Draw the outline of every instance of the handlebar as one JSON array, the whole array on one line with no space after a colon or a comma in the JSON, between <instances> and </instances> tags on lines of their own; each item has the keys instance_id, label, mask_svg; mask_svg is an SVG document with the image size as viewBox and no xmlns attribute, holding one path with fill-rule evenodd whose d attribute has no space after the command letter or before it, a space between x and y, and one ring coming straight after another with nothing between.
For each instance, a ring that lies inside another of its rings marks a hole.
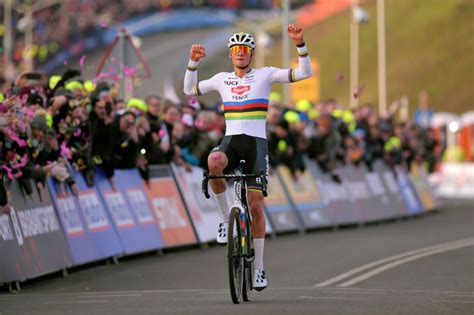
<instances>
[{"instance_id":1,"label":"handlebar","mask_svg":"<svg viewBox=\"0 0 474 315\"><path fill-rule=\"evenodd\" d=\"M262 168L258 174L237 174L215 175L209 175L208 171L205 170L203 173L202 192L208 200L210 197L208 190L208 183L210 179L226 179L241 180L247 178L260 178L262 185L262 192L265 198L268 196L267 191L267 182L265 172Z\"/></svg>"}]
</instances>

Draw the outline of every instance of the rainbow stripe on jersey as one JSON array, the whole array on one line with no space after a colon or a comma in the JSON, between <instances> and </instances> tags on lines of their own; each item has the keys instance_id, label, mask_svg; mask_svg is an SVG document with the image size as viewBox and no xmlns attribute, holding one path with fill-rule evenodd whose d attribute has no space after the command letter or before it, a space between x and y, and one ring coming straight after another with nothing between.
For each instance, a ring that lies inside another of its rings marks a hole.
<instances>
[{"instance_id":1,"label":"rainbow stripe on jersey","mask_svg":"<svg viewBox=\"0 0 474 315\"><path fill-rule=\"evenodd\" d=\"M266 120L266 118L268 107L268 99L254 99L250 100L241 102L224 102L224 113L226 120Z\"/></svg>"}]
</instances>

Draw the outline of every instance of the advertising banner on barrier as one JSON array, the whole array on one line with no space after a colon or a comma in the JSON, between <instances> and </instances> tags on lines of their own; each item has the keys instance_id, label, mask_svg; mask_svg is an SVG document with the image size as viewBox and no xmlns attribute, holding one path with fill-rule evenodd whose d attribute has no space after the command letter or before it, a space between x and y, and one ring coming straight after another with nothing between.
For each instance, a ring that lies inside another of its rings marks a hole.
<instances>
[{"instance_id":1,"label":"advertising banner on barrier","mask_svg":"<svg viewBox=\"0 0 474 315\"><path fill-rule=\"evenodd\" d=\"M441 165L441 171L430 175L430 182L435 188L437 196L445 198L452 198L457 199L457 198L470 200L474 199L474 163L448 163L446 162Z\"/></svg>"},{"instance_id":2,"label":"advertising banner on barrier","mask_svg":"<svg viewBox=\"0 0 474 315\"><path fill-rule=\"evenodd\" d=\"M337 169L336 171L341 177L343 181L347 182L347 186L350 192L351 200L352 205L358 208L358 211L360 215L361 222L368 222L376 220L380 217L379 210L374 202L373 197L369 188L365 180L365 174L359 170L350 165L345 166Z\"/></svg>"},{"instance_id":3,"label":"advertising banner on barrier","mask_svg":"<svg viewBox=\"0 0 474 315\"><path fill-rule=\"evenodd\" d=\"M394 216L403 216L409 213L408 212L404 204L394 173L381 161L375 161L373 168L375 172L377 172L382 179L382 181L385 187L385 190L389 199L389 205L393 212Z\"/></svg>"},{"instance_id":4,"label":"advertising banner on barrier","mask_svg":"<svg viewBox=\"0 0 474 315\"><path fill-rule=\"evenodd\" d=\"M78 197L64 196L58 192L58 188L50 184L51 192L55 198L55 203L63 226L64 232L71 248L72 254L76 263L81 263L116 256L122 255L124 251L122 246L105 207L98 192L95 187L90 188L87 186L83 177L79 172L73 171L74 177L79 189L79 193Z\"/></svg>"},{"instance_id":5,"label":"advertising banner on barrier","mask_svg":"<svg viewBox=\"0 0 474 315\"><path fill-rule=\"evenodd\" d=\"M424 210L423 206L415 190L412 182L410 178L404 169L400 166L396 166L397 181L405 206L407 209L409 214L417 214L423 212Z\"/></svg>"},{"instance_id":6,"label":"advertising banner on barrier","mask_svg":"<svg viewBox=\"0 0 474 315\"><path fill-rule=\"evenodd\" d=\"M268 195L265 199L265 209L271 221L276 232L283 232L296 231L300 229L299 223L295 212L285 193L284 188L276 172L273 172L268 178L268 182L267 189Z\"/></svg>"},{"instance_id":7,"label":"advertising banner on barrier","mask_svg":"<svg viewBox=\"0 0 474 315\"><path fill-rule=\"evenodd\" d=\"M106 253L95 235L103 233L103 231L94 231L89 229L84 214L79 205L79 200L68 191L61 190L58 184L54 179L50 178L48 182L49 189L68 244L71 251L72 257L75 265L79 265L85 263L110 257ZM102 246L106 246L105 241Z\"/></svg>"},{"instance_id":8,"label":"advertising banner on barrier","mask_svg":"<svg viewBox=\"0 0 474 315\"><path fill-rule=\"evenodd\" d=\"M303 221L305 228L310 228L328 226L332 225L327 209L325 208L316 184L308 171L298 174L296 179L293 178L290 171L287 167L279 167L277 171L280 175L285 188L297 209Z\"/></svg>"},{"instance_id":9,"label":"advertising banner on barrier","mask_svg":"<svg viewBox=\"0 0 474 315\"><path fill-rule=\"evenodd\" d=\"M365 179L371 193L372 197L371 201L373 202L377 215L377 219L385 219L397 217L397 213L394 207L393 208L390 202L390 199L383 183L382 178L379 173L375 171L369 172L365 165L360 166L355 168L361 175L365 176Z\"/></svg>"},{"instance_id":10,"label":"advertising banner on barrier","mask_svg":"<svg viewBox=\"0 0 474 315\"><path fill-rule=\"evenodd\" d=\"M419 198L423 205L426 211L434 210L436 207L436 201L434 197L430 186L427 180L426 175L421 167L413 163L411 166L410 176L412 180L415 189L418 194Z\"/></svg>"},{"instance_id":11,"label":"advertising banner on barrier","mask_svg":"<svg viewBox=\"0 0 474 315\"><path fill-rule=\"evenodd\" d=\"M143 252L163 248L164 243L151 209L147 196L146 196L143 182L137 169L123 170L116 169L114 176L117 190L114 191L104 173L101 169L97 169L96 184L106 206L124 249L125 253L129 254Z\"/></svg>"},{"instance_id":12,"label":"advertising banner on barrier","mask_svg":"<svg viewBox=\"0 0 474 315\"><path fill-rule=\"evenodd\" d=\"M17 212L15 211L8 215L6 214L0 214L0 284L3 283L25 280L27 275L23 272L25 270L22 253L19 248L23 243L23 238L18 221Z\"/></svg>"},{"instance_id":13,"label":"advertising banner on barrier","mask_svg":"<svg viewBox=\"0 0 474 315\"><path fill-rule=\"evenodd\" d=\"M358 208L353 205L351 201L351 197L349 189L347 186L347 181L343 181L339 183L333 180L328 174L324 173L314 161L308 160L307 159L306 164L310 173L315 181L317 186L320 190L321 196L324 203L329 212L330 217L333 223L338 225L347 224L359 223L361 219Z\"/></svg>"},{"instance_id":14,"label":"advertising banner on barrier","mask_svg":"<svg viewBox=\"0 0 474 315\"><path fill-rule=\"evenodd\" d=\"M158 223L166 247L172 247L197 243L197 241L193 227L181 198L175 181L168 165L155 165L150 167L150 182L149 186L145 186L145 190L151 203L152 209Z\"/></svg>"},{"instance_id":15,"label":"advertising banner on barrier","mask_svg":"<svg viewBox=\"0 0 474 315\"><path fill-rule=\"evenodd\" d=\"M214 198L206 199L201 190L201 186L203 177L203 170L197 167L193 167L191 172L186 172L184 168L178 167L173 163L171 165L172 170L178 184L179 189L192 220L198 236L199 242L204 243L211 241L215 241L217 228L220 222L220 217L219 210Z\"/></svg>"},{"instance_id":16,"label":"advertising banner on barrier","mask_svg":"<svg viewBox=\"0 0 474 315\"><path fill-rule=\"evenodd\" d=\"M36 188L35 183L30 182L33 188L33 194L26 196L17 181L15 180L8 186L13 198L10 200L11 212L8 216L10 220L6 220L4 215L1 216L1 222L11 221L6 232L3 228L8 225L2 225L2 237L15 242L20 253L20 257L16 256L18 251L13 251L11 258L7 252L2 252L0 261L1 269L11 270L16 269L15 275L21 275L17 280L23 280L32 278L63 269L72 266L73 262L57 216L47 189L42 189L40 193ZM20 261L10 261L19 257ZM8 243L10 248L13 243ZM6 278L12 278L7 275Z\"/></svg>"}]
</instances>

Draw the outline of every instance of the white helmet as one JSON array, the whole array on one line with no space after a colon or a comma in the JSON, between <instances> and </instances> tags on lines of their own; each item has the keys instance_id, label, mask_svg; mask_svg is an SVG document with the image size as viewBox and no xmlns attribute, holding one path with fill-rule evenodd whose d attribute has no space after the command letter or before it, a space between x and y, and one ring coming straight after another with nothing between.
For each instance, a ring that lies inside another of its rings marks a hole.
<instances>
[{"instance_id":1,"label":"white helmet","mask_svg":"<svg viewBox=\"0 0 474 315\"><path fill-rule=\"evenodd\" d=\"M239 32L240 33L236 33L229 38L228 44L228 48L229 48L235 45L244 45L249 47L253 50L255 49L256 45L253 36L247 33Z\"/></svg>"}]
</instances>

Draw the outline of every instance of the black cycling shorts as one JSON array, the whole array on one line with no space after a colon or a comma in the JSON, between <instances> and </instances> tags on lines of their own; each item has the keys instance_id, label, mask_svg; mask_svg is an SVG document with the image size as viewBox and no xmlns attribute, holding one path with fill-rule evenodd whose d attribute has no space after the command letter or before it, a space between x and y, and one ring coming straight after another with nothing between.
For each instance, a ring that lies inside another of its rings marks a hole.
<instances>
[{"instance_id":1,"label":"black cycling shorts","mask_svg":"<svg viewBox=\"0 0 474 315\"><path fill-rule=\"evenodd\" d=\"M268 176L269 170L269 166L268 147L266 139L244 135L233 135L229 136L225 136L220 144L210 152L222 152L227 156L228 164L223 173L229 173L235 170L239 166L240 160L245 160L246 162L243 172L245 174L259 174L262 169L265 171L266 176ZM262 186L259 178L248 178L246 181L248 191L262 192Z\"/></svg>"}]
</instances>

